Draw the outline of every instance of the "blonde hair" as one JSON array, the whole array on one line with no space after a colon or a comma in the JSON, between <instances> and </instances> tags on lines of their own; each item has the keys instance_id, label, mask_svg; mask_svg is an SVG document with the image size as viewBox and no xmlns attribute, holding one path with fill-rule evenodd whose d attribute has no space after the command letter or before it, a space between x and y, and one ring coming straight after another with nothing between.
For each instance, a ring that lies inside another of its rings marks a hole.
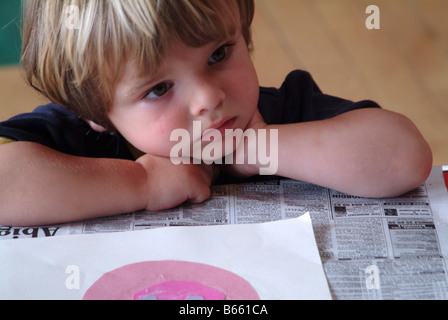
<instances>
[{"instance_id":1,"label":"blonde hair","mask_svg":"<svg viewBox=\"0 0 448 320\"><path fill-rule=\"evenodd\" d=\"M51 100L72 111L81 117L95 122L113 131L113 126L107 117L107 111L112 102L112 91L126 59L133 58L140 67L141 76L154 74L170 45L176 39L191 47L199 47L211 42L223 40L234 33L240 25L248 47L252 45L250 28L254 13L254 0L57 0L24 0L22 64L29 84Z\"/></svg>"}]
</instances>

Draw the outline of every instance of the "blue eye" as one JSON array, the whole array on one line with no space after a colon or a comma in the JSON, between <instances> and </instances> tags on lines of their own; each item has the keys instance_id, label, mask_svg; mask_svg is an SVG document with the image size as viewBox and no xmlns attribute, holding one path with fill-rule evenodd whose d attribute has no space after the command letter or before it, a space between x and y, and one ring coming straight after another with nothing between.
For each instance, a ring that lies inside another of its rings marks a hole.
<instances>
[{"instance_id":1,"label":"blue eye","mask_svg":"<svg viewBox=\"0 0 448 320\"><path fill-rule=\"evenodd\" d=\"M166 82L161 82L163 83L158 84L149 90L145 97L145 98L154 99L162 97L164 95L171 89L172 85Z\"/></svg>"},{"instance_id":2,"label":"blue eye","mask_svg":"<svg viewBox=\"0 0 448 320\"><path fill-rule=\"evenodd\" d=\"M213 53L210 57L208 61L208 63L209 65L220 62L226 59L229 53L230 47L232 45L225 45L220 47L216 50Z\"/></svg>"}]
</instances>

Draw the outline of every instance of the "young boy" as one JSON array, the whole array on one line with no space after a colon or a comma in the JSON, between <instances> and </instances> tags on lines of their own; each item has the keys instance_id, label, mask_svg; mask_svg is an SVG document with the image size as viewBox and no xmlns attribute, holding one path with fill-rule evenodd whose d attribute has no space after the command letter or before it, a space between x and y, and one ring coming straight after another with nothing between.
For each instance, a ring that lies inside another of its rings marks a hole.
<instances>
[{"instance_id":1,"label":"young boy","mask_svg":"<svg viewBox=\"0 0 448 320\"><path fill-rule=\"evenodd\" d=\"M226 176L250 177L260 173L261 161L232 164L174 163L171 152L179 141L171 139L173 131L181 129L193 136L188 147L200 146L202 151L216 141L204 138L212 131L226 134L227 130L276 132L266 143L266 151L278 161L277 175L314 183L344 192L366 197L396 196L420 185L428 176L433 162L430 148L414 125L403 116L381 109L372 101L352 102L323 94L306 71L294 71L288 76L280 89L260 88L251 58L251 24L254 12L253 0L198 0L72 1L28 0L25 9L23 40L23 63L29 83L55 103L40 107L30 114L20 115L0 124L0 163L0 225L35 225L66 222L137 211L141 209L160 210L173 207L186 201L201 202L208 198L217 166L221 169L219 180ZM199 136L192 131L200 124Z\"/></svg>"}]
</instances>

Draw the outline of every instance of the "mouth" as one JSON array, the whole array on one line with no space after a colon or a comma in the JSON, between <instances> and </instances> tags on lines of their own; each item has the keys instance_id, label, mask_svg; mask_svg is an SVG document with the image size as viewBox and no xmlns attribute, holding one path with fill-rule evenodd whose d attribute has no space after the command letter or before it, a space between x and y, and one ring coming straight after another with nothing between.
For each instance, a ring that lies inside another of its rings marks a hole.
<instances>
[{"instance_id":1,"label":"mouth","mask_svg":"<svg viewBox=\"0 0 448 320\"><path fill-rule=\"evenodd\" d=\"M233 129L233 127L236 121L236 117L231 117L233 118L226 118L215 124L211 126L203 132L202 137L201 136L202 141L211 141L212 137L216 138L216 134L217 130L221 135L221 136L225 136L226 130L229 129Z\"/></svg>"}]
</instances>

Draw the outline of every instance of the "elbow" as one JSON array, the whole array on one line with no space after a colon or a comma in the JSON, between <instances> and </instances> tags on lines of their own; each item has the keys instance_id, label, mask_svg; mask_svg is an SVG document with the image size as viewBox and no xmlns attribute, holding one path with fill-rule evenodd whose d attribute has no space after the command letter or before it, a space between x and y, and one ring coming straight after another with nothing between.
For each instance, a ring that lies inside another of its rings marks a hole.
<instances>
[{"instance_id":1,"label":"elbow","mask_svg":"<svg viewBox=\"0 0 448 320\"><path fill-rule=\"evenodd\" d=\"M418 187L425 183L431 172L433 164L433 157L431 148L418 129L408 118L402 115L388 111L375 109L363 111L362 115L368 112L366 117L360 120L364 130L359 132L369 132L363 135L365 148L360 148L359 158L351 162L361 165L353 166L358 182L355 186L354 195L371 198L384 198L397 197Z\"/></svg>"},{"instance_id":2,"label":"elbow","mask_svg":"<svg viewBox=\"0 0 448 320\"><path fill-rule=\"evenodd\" d=\"M404 150L402 150L401 155L396 157L396 161L391 165L390 177L394 177L392 185L394 186L395 190L390 192L389 196L399 196L407 192L417 188L426 182L431 172L433 165L433 155L430 147L426 141L422 138L416 140Z\"/></svg>"},{"instance_id":3,"label":"elbow","mask_svg":"<svg viewBox=\"0 0 448 320\"><path fill-rule=\"evenodd\" d=\"M425 140L423 142L419 152L415 157L415 161L411 161L409 172L414 172L414 180L412 185L411 183L411 189L415 188L426 182L431 172L433 165L433 156L432 151L430 147Z\"/></svg>"},{"instance_id":4,"label":"elbow","mask_svg":"<svg viewBox=\"0 0 448 320\"><path fill-rule=\"evenodd\" d=\"M428 143L415 125L415 124L403 115L395 114L394 118L395 122L394 127L396 128L395 135L395 139L390 139L395 142L392 145L392 152L394 155L390 164L388 173L392 179L388 179L396 189L391 196L399 196L420 186L426 182L431 172L433 164L433 156L432 151Z\"/></svg>"}]
</instances>

